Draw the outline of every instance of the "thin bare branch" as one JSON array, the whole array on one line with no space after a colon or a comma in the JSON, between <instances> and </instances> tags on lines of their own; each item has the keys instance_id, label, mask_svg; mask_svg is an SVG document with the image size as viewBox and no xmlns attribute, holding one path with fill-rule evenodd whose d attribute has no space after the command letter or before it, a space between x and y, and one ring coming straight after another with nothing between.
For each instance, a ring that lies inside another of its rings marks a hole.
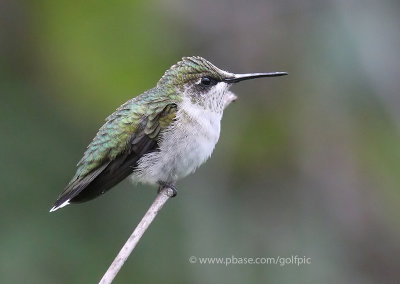
<instances>
[{"instance_id":1,"label":"thin bare branch","mask_svg":"<svg viewBox=\"0 0 400 284\"><path fill-rule=\"evenodd\" d=\"M122 248L98 284L110 284L116 276L127 259L140 240L144 233L150 225L158 213L166 202L174 193L172 189L165 187L158 194L156 198L144 216Z\"/></svg>"}]
</instances>

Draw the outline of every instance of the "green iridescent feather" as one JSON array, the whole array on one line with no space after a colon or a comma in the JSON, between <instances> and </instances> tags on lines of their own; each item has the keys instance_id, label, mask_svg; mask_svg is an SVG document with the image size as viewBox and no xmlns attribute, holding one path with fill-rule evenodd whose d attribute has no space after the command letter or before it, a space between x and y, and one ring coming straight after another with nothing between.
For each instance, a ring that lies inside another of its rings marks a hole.
<instances>
[{"instance_id":1,"label":"green iridescent feather","mask_svg":"<svg viewBox=\"0 0 400 284\"><path fill-rule=\"evenodd\" d=\"M144 127L144 133L152 139L157 139L160 131L166 128L174 119L176 111L171 111L171 107L168 108L168 115L161 116L161 120L157 120L157 116L169 105L179 103L179 96L159 96L155 101L153 88L142 95L132 99L121 106L112 114L106 119L106 123L100 128L96 136L89 145L83 157L77 165L78 168L73 180L86 175L104 162L104 160L113 160L122 152L126 150L129 146L128 144L132 139L144 120L147 120L146 125Z\"/></svg>"}]
</instances>

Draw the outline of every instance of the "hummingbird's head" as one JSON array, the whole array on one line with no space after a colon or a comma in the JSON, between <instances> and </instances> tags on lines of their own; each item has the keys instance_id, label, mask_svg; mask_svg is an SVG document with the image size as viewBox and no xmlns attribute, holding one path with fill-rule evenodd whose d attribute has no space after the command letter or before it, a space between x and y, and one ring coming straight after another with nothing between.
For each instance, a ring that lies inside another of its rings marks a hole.
<instances>
[{"instance_id":1,"label":"hummingbird's head","mask_svg":"<svg viewBox=\"0 0 400 284\"><path fill-rule=\"evenodd\" d=\"M165 87L170 90L179 92L183 97L183 99L188 99L193 103L198 104L214 111L222 112L224 108L237 98L229 89L232 84L245 80L263 77L270 77L286 75L288 74L283 72L265 73L235 74L220 69L205 59L199 56L185 57L177 63L167 70L158 83L158 87Z\"/></svg>"}]
</instances>

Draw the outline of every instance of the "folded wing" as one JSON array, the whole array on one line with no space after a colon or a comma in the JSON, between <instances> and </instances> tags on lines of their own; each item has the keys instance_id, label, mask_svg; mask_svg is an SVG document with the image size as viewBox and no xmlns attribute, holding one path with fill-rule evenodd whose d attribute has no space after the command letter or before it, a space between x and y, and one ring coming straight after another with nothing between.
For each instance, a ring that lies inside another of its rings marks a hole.
<instances>
[{"instance_id":1,"label":"folded wing","mask_svg":"<svg viewBox=\"0 0 400 284\"><path fill-rule=\"evenodd\" d=\"M93 199L107 191L127 177L135 170L138 160L144 155L154 151L158 151L158 142L160 133L174 121L177 109L177 105L167 98L159 99L156 103L151 97L151 91L129 101L116 110L117 111L107 118L106 123L101 127L96 136L88 147L82 159L78 164L78 168L74 177L64 190L55 203L51 211L56 210L70 203L84 202Z\"/></svg>"}]
</instances>

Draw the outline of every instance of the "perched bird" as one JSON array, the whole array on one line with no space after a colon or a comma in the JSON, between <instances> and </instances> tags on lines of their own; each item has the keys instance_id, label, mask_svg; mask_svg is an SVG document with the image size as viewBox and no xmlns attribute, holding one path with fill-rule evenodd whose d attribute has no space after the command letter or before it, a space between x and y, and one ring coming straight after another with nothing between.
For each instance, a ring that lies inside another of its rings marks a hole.
<instances>
[{"instance_id":1,"label":"perched bird","mask_svg":"<svg viewBox=\"0 0 400 284\"><path fill-rule=\"evenodd\" d=\"M232 84L245 80L262 77L271 77L287 75L285 72L236 74L221 70L200 56L186 57L166 71L155 87L132 99L121 106L107 118L105 123L100 129L77 165L77 172L61 194L50 211L54 211L71 203L84 202L93 199L107 191L130 175L133 181L157 185L161 188L166 187L173 189L176 195L175 182L193 172L209 158L219 138L220 132L220 123L224 109L237 98L229 89Z\"/></svg>"}]
</instances>

